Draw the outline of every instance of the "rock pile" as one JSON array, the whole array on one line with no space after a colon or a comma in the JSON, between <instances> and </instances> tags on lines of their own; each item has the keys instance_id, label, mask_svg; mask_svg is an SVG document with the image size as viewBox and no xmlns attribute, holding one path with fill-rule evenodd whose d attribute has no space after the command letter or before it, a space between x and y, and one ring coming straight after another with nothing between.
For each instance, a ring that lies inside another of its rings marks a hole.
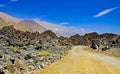
<instances>
[{"instance_id":1,"label":"rock pile","mask_svg":"<svg viewBox=\"0 0 120 74\"><path fill-rule=\"evenodd\" d=\"M61 37L59 38L62 45L75 45L73 46L78 45L82 45L91 46L91 48L96 49L102 49L102 51L104 51L111 48L120 48L120 35L109 33L100 34L100 36L98 33L94 32L93 33L89 33L82 36L78 34L75 35L70 37L70 38Z\"/></svg>"},{"instance_id":2,"label":"rock pile","mask_svg":"<svg viewBox=\"0 0 120 74\"><path fill-rule=\"evenodd\" d=\"M95 32L87 34L84 35L84 36L77 34L76 35L69 37L71 38L67 38L61 37L60 40L63 41L65 41L61 43L65 43L65 42L68 43L69 46L69 44L76 45L90 45L92 42L92 40L98 38L100 36Z\"/></svg>"},{"instance_id":3,"label":"rock pile","mask_svg":"<svg viewBox=\"0 0 120 74\"><path fill-rule=\"evenodd\" d=\"M110 33L107 33L99 35L99 37L95 39L92 40L92 45L90 46L94 49L102 49L102 51L109 50L107 49L114 48L120 48L120 35L118 35Z\"/></svg>"},{"instance_id":4,"label":"rock pile","mask_svg":"<svg viewBox=\"0 0 120 74\"><path fill-rule=\"evenodd\" d=\"M25 32L17 30L12 26L6 26L0 30L0 74L27 74L25 73L30 72L39 69L43 69L52 63L56 61L61 59L62 56L66 53L67 53L67 50L71 48L70 47L64 46L60 46L59 39L53 32L49 30L40 34L37 32L32 32L34 33L29 32Z\"/></svg>"}]
</instances>

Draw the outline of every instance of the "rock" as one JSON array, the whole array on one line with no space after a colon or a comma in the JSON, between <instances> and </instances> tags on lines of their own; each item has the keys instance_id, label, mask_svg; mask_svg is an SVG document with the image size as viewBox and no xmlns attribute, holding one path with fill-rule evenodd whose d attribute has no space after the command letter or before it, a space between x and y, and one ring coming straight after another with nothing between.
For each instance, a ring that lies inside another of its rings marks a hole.
<instances>
[{"instance_id":1,"label":"rock","mask_svg":"<svg viewBox=\"0 0 120 74\"><path fill-rule=\"evenodd\" d=\"M40 66L43 70L45 68L45 64L42 62Z\"/></svg>"},{"instance_id":2,"label":"rock","mask_svg":"<svg viewBox=\"0 0 120 74\"><path fill-rule=\"evenodd\" d=\"M41 34L41 38L48 39L57 39L58 38L55 33L50 30L48 30L46 31Z\"/></svg>"},{"instance_id":3,"label":"rock","mask_svg":"<svg viewBox=\"0 0 120 74\"><path fill-rule=\"evenodd\" d=\"M104 47L103 49L102 47L102 51L105 51L109 49L108 47Z\"/></svg>"},{"instance_id":4,"label":"rock","mask_svg":"<svg viewBox=\"0 0 120 74\"><path fill-rule=\"evenodd\" d=\"M96 44L93 42L95 41L93 41L91 46L89 46L93 49L97 49Z\"/></svg>"},{"instance_id":5,"label":"rock","mask_svg":"<svg viewBox=\"0 0 120 74\"><path fill-rule=\"evenodd\" d=\"M34 48L37 50L41 50L43 48L42 45L38 45Z\"/></svg>"},{"instance_id":6,"label":"rock","mask_svg":"<svg viewBox=\"0 0 120 74\"><path fill-rule=\"evenodd\" d=\"M3 57L0 53L0 58L2 58Z\"/></svg>"},{"instance_id":7,"label":"rock","mask_svg":"<svg viewBox=\"0 0 120 74\"><path fill-rule=\"evenodd\" d=\"M35 66L31 64L31 65L28 66L30 70L35 70L37 68Z\"/></svg>"},{"instance_id":8,"label":"rock","mask_svg":"<svg viewBox=\"0 0 120 74\"><path fill-rule=\"evenodd\" d=\"M9 45L17 46L21 46L22 47L24 43L21 41L14 39L9 39L8 41Z\"/></svg>"},{"instance_id":9,"label":"rock","mask_svg":"<svg viewBox=\"0 0 120 74\"><path fill-rule=\"evenodd\" d=\"M13 63L11 64L14 64L15 60L16 59L11 59L9 60Z\"/></svg>"},{"instance_id":10,"label":"rock","mask_svg":"<svg viewBox=\"0 0 120 74\"><path fill-rule=\"evenodd\" d=\"M5 74L3 70L0 70L0 74Z\"/></svg>"},{"instance_id":11,"label":"rock","mask_svg":"<svg viewBox=\"0 0 120 74\"><path fill-rule=\"evenodd\" d=\"M28 53L24 58L26 60L31 59L31 57Z\"/></svg>"}]
</instances>

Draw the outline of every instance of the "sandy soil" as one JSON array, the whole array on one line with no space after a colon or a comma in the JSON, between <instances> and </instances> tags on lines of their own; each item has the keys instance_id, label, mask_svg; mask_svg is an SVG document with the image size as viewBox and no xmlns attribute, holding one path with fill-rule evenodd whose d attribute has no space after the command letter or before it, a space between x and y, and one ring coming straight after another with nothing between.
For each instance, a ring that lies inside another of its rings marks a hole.
<instances>
[{"instance_id":1,"label":"sandy soil","mask_svg":"<svg viewBox=\"0 0 120 74\"><path fill-rule=\"evenodd\" d=\"M106 55L95 53L90 52L83 50L84 46L76 46L71 49L73 50L70 50L69 54L66 56L60 61L56 62L52 64L48 67L45 69L41 71L39 71L39 70L34 73L35 74L120 74L120 59L119 59Z\"/></svg>"}]
</instances>

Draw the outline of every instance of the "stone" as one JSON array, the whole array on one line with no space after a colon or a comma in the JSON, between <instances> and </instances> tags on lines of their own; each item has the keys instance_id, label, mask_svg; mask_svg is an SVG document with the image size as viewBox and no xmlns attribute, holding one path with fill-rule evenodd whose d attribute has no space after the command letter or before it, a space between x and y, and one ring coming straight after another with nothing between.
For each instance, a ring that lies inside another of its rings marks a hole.
<instances>
[{"instance_id":1,"label":"stone","mask_svg":"<svg viewBox=\"0 0 120 74\"><path fill-rule=\"evenodd\" d=\"M103 49L102 47L102 51L105 51L109 49L108 47L104 47Z\"/></svg>"},{"instance_id":2,"label":"stone","mask_svg":"<svg viewBox=\"0 0 120 74\"><path fill-rule=\"evenodd\" d=\"M0 58L2 58L3 57L0 53Z\"/></svg>"},{"instance_id":3,"label":"stone","mask_svg":"<svg viewBox=\"0 0 120 74\"><path fill-rule=\"evenodd\" d=\"M36 69L34 65L30 64L32 65L29 65L30 70L35 70Z\"/></svg>"},{"instance_id":4,"label":"stone","mask_svg":"<svg viewBox=\"0 0 120 74\"><path fill-rule=\"evenodd\" d=\"M10 59L10 60L12 63L13 65L15 63L15 59L11 58L13 59Z\"/></svg>"},{"instance_id":5,"label":"stone","mask_svg":"<svg viewBox=\"0 0 120 74\"><path fill-rule=\"evenodd\" d=\"M0 74L5 74L3 70L0 70Z\"/></svg>"},{"instance_id":6,"label":"stone","mask_svg":"<svg viewBox=\"0 0 120 74\"><path fill-rule=\"evenodd\" d=\"M40 66L43 70L45 68L45 64L42 62Z\"/></svg>"},{"instance_id":7,"label":"stone","mask_svg":"<svg viewBox=\"0 0 120 74\"><path fill-rule=\"evenodd\" d=\"M28 53L24 58L26 60L31 59L31 57Z\"/></svg>"},{"instance_id":8,"label":"stone","mask_svg":"<svg viewBox=\"0 0 120 74\"><path fill-rule=\"evenodd\" d=\"M36 46L35 48L36 50L40 50L44 47L40 46Z\"/></svg>"}]
</instances>

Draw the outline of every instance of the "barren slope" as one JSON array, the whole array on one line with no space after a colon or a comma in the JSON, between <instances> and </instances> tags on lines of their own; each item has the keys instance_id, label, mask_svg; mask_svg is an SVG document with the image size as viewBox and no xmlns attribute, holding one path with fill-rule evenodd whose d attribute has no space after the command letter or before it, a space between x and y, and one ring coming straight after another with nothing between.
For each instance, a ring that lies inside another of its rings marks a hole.
<instances>
[{"instance_id":1,"label":"barren slope","mask_svg":"<svg viewBox=\"0 0 120 74\"><path fill-rule=\"evenodd\" d=\"M119 59L105 55L94 53L94 54L84 50L81 49L85 47L79 46L75 46L77 47L73 47L73 48L68 55L63 58L62 60L55 63L54 63L47 68L41 71L37 71L33 74L120 74L120 59Z\"/></svg>"},{"instance_id":2,"label":"barren slope","mask_svg":"<svg viewBox=\"0 0 120 74\"><path fill-rule=\"evenodd\" d=\"M25 26L26 27L30 30L34 32L36 32L36 31L40 33L45 32L47 30L42 26L40 25L36 22L32 20L23 20L18 23L19 24L22 26Z\"/></svg>"}]
</instances>

